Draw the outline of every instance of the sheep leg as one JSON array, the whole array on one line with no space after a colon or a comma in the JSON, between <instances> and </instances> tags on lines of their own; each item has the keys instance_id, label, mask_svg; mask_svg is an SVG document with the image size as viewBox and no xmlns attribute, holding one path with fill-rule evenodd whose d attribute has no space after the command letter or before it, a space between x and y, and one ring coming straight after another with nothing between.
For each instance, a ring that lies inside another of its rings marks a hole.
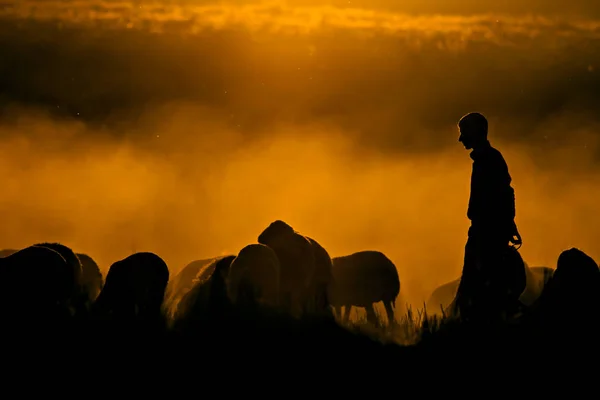
<instances>
[{"instance_id":1,"label":"sheep leg","mask_svg":"<svg viewBox=\"0 0 600 400\"><path fill-rule=\"evenodd\" d=\"M332 306L335 315L340 321L342 318L342 306Z\"/></svg>"},{"instance_id":2,"label":"sheep leg","mask_svg":"<svg viewBox=\"0 0 600 400\"><path fill-rule=\"evenodd\" d=\"M353 306L349 305L345 305L344 308L344 313L342 317L342 321L343 323L347 323L349 320L351 308Z\"/></svg>"},{"instance_id":3,"label":"sheep leg","mask_svg":"<svg viewBox=\"0 0 600 400\"><path fill-rule=\"evenodd\" d=\"M394 307L395 305L393 300L389 301L384 301L384 307L385 305L386 312L388 319L388 324L391 325L394 323L395 319L394 315L395 315L394 311Z\"/></svg>"},{"instance_id":4,"label":"sheep leg","mask_svg":"<svg viewBox=\"0 0 600 400\"><path fill-rule=\"evenodd\" d=\"M333 307L333 313L336 317L341 319L342 317L342 307L331 306Z\"/></svg>"},{"instance_id":5,"label":"sheep leg","mask_svg":"<svg viewBox=\"0 0 600 400\"><path fill-rule=\"evenodd\" d=\"M365 309L367 313L367 322L372 323L377 326L379 325L379 321L376 313L373 304L369 304L369 305L365 307Z\"/></svg>"}]
</instances>

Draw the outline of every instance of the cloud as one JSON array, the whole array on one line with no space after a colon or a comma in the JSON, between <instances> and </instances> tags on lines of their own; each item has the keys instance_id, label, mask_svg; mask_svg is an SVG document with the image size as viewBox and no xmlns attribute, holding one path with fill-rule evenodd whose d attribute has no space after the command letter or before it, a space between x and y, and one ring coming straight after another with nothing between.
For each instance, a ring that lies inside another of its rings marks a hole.
<instances>
[{"instance_id":1,"label":"cloud","mask_svg":"<svg viewBox=\"0 0 600 400\"><path fill-rule=\"evenodd\" d=\"M183 6L142 3L83 1L22 1L4 7L4 22L0 31L0 43L6 56L0 81L4 90L4 104L21 103L41 106L54 115L64 115L99 124L121 124L126 120L136 121L142 110L173 102L195 102L227 115L234 127L257 134L270 131L274 122L327 120L377 148L426 148L451 141L431 141L468 109L478 109L487 113L502 130L513 132L503 121L516 117L520 118L515 140L530 139L544 119L557 112L576 112L594 120L600 91L598 41L598 22L538 17L494 16L411 16L382 11L328 7L293 7L278 3L249 4L235 7L230 5ZM412 136L398 135L398 131L418 130L422 133ZM556 139L537 135L542 147Z\"/></svg>"},{"instance_id":2,"label":"cloud","mask_svg":"<svg viewBox=\"0 0 600 400\"><path fill-rule=\"evenodd\" d=\"M332 29L349 29L369 35L391 35L412 39L412 44L418 44L420 40L443 37L457 49L464 47L466 42L477 41L493 42L502 45L516 45L525 38L530 39L551 36L551 39L540 43L558 45L559 38L576 36L597 39L600 34L600 22L563 19L539 16L481 15L470 16L452 15L412 15L372 9L327 6L295 7L283 2L271 1L240 5L224 4L196 6L189 4L183 5L143 2L93 1L54 1L50 0L38 1L28 0L5 4L1 16L11 18L58 21L62 23L74 23L92 26L148 30L153 32L176 31L181 33L194 34L206 29L221 29L238 27L258 32L307 34L314 31Z\"/></svg>"}]
</instances>

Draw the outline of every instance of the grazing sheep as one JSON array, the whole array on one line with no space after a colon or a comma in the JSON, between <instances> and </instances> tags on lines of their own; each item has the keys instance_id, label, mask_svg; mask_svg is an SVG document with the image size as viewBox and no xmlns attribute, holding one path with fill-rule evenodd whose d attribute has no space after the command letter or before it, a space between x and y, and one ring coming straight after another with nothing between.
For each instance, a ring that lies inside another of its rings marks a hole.
<instances>
[{"instance_id":1,"label":"grazing sheep","mask_svg":"<svg viewBox=\"0 0 600 400\"><path fill-rule=\"evenodd\" d=\"M520 302L525 306L531 306L541 294L544 287L554 272L554 269L543 266L529 267L525 262L526 282L526 287L519 298ZM438 315L450 313L449 307L453 302L457 292L460 281L460 279L457 279L440 286L433 291L426 304L426 308L428 315Z\"/></svg>"},{"instance_id":2,"label":"grazing sheep","mask_svg":"<svg viewBox=\"0 0 600 400\"><path fill-rule=\"evenodd\" d=\"M377 317L375 313L374 304L380 301L384 303L389 322L394 322L394 313L395 303L400 291L400 282L397 270L393 262L380 251L361 251L345 256L332 258L333 268L333 281L329 288L329 298L338 315L341 315L341 307L346 308L341 321L347 322L351 306L366 308L368 322L378 323Z\"/></svg>"},{"instance_id":3,"label":"grazing sheep","mask_svg":"<svg viewBox=\"0 0 600 400\"><path fill-rule=\"evenodd\" d=\"M200 283L210 279L214 272L217 261L224 259L228 257L217 257L212 259L198 260L192 262L187 266L174 278L170 280L166 290L165 303L165 308L168 312L171 318L174 318L174 313L182 300L190 291ZM190 274L195 271L195 276ZM236 256L231 256L233 260ZM183 271L184 275L180 275Z\"/></svg>"},{"instance_id":4,"label":"grazing sheep","mask_svg":"<svg viewBox=\"0 0 600 400\"><path fill-rule=\"evenodd\" d=\"M237 255L229 255L215 258L213 262L201 268L196 275L193 281L193 283L205 281L211 277L218 271L225 279L228 276L231 262ZM222 260L226 260L222 263L218 262Z\"/></svg>"},{"instance_id":5,"label":"grazing sheep","mask_svg":"<svg viewBox=\"0 0 600 400\"><path fill-rule=\"evenodd\" d=\"M81 253L76 253L76 255L81 262L83 275L82 276L82 283L88 295L91 302L95 301L103 286L103 276L96 262L88 255Z\"/></svg>"},{"instance_id":6,"label":"grazing sheep","mask_svg":"<svg viewBox=\"0 0 600 400\"><path fill-rule=\"evenodd\" d=\"M267 227L258 237L258 243L268 246L275 251L280 263L280 274L281 306L289 311L291 315L298 317L309 308L309 304L311 284L315 271L315 259L311 242L304 236L295 231L291 226L280 220L276 220Z\"/></svg>"},{"instance_id":7,"label":"grazing sheep","mask_svg":"<svg viewBox=\"0 0 600 400\"><path fill-rule=\"evenodd\" d=\"M3 249L5 250L0 250L0 258L8 257L9 256L17 252L19 250L11 249Z\"/></svg>"},{"instance_id":8,"label":"grazing sheep","mask_svg":"<svg viewBox=\"0 0 600 400\"><path fill-rule=\"evenodd\" d=\"M558 322L559 326L569 320L575 320L593 315L597 318L600 305L600 272L597 262L582 251L576 248L572 248L561 252L557 262L557 267L552 277L548 282L536 304L534 312L542 318L551 322Z\"/></svg>"},{"instance_id":9,"label":"grazing sheep","mask_svg":"<svg viewBox=\"0 0 600 400\"><path fill-rule=\"evenodd\" d=\"M315 260L315 272L311 284L311 291L314 297L313 299L314 303L313 307L317 314L332 316L328 295L328 288L332 281L332 261L330 256L326 249L320 245L317 241L309 237L307 238L311 243Z\"/></svg>"},{"instance_id":10,"label":"grazing sheep","mask_svg":"<svg viewBox=\"0 0 600 400\"><path fill-rule=\"evenodd\" d=\"M227 295L226 281L229 269L232 262L237 256L225 256L212 262L210 270L213 271L208 277L201 276L202 270L198 274L198 278L194 280L193 287L180 298L173 306L172 312L173 328L178 331L196 333L199 329L202 330L210 329L215 322L221 322L225 315L229 306L229 299Z\"/></svg>"},{"instance_id":11,"label":"grazing sheep","mask_svg":"<svg viewBox=\"0 0 600 400\"><path fill-rule=\"evenodd\" d=\"M179 299L192 288L194 284L194 280L200 278L198 275L202 270L204 274L203 276L207 278L211 275L215 265L215 261L231 256L236 257L233 255L229 255L227 256L222 256L192 261L182 269L170 280L167 291L169 297L172 301L176 301Z\"/></svg>"},{"instance_id":12,"label":"grazing sheep","mask_svg":"<svg viewBox=\"0 0 600 400\"><path fill-rule=\"evenodd\" d=\"M75 282L72 268L60 253L50 248L38 246L31 246L0 259L0 306L5 317L32 318L64 316L70 315L68 307L75 291Z\"/></svg>"},{"instance_id":13,"label":"grazing sheep","mask_svg":"<svg viewBox=\"0 0 600 400\"><path fill-rule=\"evenodd\" d=\"M529 267L530 270L541 278L541 281L544 285L548 283L548 282L552 277L554 275L555 269L549 267L543 266L535 266L533 267Z\"/></svg>"},{"instance_id":14,"label":"grazing sheep","mask_svg":"<svg viewBox=\"0 0 600 400\"><path fill-rule=\"evenodd\" d=\"M151 252L138 252L112 264L107 274L104 286L95 303L96 310L102 315L112 315L116 317L128 319L136 317L153 318L160 316L166 288L169 278L169 271L167 265L162 258Z\"/></svg>"},{"instance_id":15,"label":"grazing sheep","mask_svg":"<svg viewBox=\"0 0 600 400\"><path fill-rule=\"evenodd\" d=\"M429 315L443 314L447 313L449 308L453 301L456 295L460 281L460 279L457 279L444 284L436 288L432 293L426 303L426 310Z\"/></svg>"},{"instance_id":16,"label":"grazing sheep","mask_svg":"<svg viewBox=\"0 0 600 400\"><path fill-rule=\"evenodd\" d=\"M83 284L83 268L80 260L72 249L60 243L39 243L34 246L49 248L59 253L65 260L70 267L71 267L75 283L72 308L74 313L79 314L86 313L91 305L90 295L86 292L86 288Z\"/></svg>"},{"instance_id":17,"label":"grazing sheep","mask_svg":"<svg viewBox=\"0 0 600 400\"><path fill-rule=\"evenodd\" d=\"M548 281L536 302L526 310L519 321L526 335L525 340L536 348L542 353L551 354L553 358L560 357L564 351L569 354L586 354L595 349L594 345L600 332L600 326L594 322L600 317L600 270L596 261L579 249L572 248L562 252L558 258L556 268L552 276Z\"/></svg>"},{"instance_id":18,"label":"grazing sheep","mask_svg":"<svg viewBox=\"0 0 600 400\"><path fill-rule=\"evenodd\" d=\"M579 249L575 248L571 248L571 249L563 251L560 255L557 262L557 267L553 275L556 280L561 282L561 285L573 285L573 290L577 286L581 285L584 278L589 278L585 284L589 283L591 287L595 287L599 276L599 267L595 260Z\"/></svg>"},{"instance_id":19,"label":"grazing sheep","mask_svg":"<svg viewBox=\"0 0 600 400\"><path fill-rule=\"evenodd\" d=\"M525 306L530 307L539 298L545 286L553 275L554 269L548 267L542 266L529 267L526 263L525 265L526 271L526 287L519 298L520 302Z\"/></svg>"},{"instance_id":20,"label":"grazing sheep","mask_svg":"<svg viewBox=\"0 0 600 400\"><path fill-rule=\"evenodd\" d=\"M232 304L244 306L256 305L264 305L274 308L279 305L280 283L280 265L279 260L274 250L265 245L259 244L251 244L244 247L237 256L231 263L227 280L227 292Z\"/></svg>"},{"instance_id":21,"label":"grazing sheep","mask_svg":"<svg viewBox=\"0 0 600 400\"><path fill-rule=\"evenodd\" d=\"M74 279L77 285L81 285L82 281L83 269L81 262L75 253L72 249L62 244L58 243L40 243L33 245L40 247L46 247L56 251L63 256L63 257L71 267L74 275Z\"/></svg>"}]
</instances>

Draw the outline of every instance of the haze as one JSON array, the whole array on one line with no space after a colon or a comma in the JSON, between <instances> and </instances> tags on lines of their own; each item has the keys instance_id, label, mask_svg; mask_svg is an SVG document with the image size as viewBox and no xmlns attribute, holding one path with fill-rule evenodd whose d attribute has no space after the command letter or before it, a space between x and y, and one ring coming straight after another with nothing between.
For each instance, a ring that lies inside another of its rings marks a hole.
<instances>
[{"instance_id":1,"label":"haze","mask_svg":"<svg viewBox=\"0 0 600 400\"><path fill-rule=\"evenodd\" d=\"M591 2L574 2L570 12L558 17L557 4L543 10L538 2L522 2L476 14L466 4L425 2L421 11L415 2L407 2L405 11L381 2L362 10L358 1L348 10L341 1L322 8L316 1L237 5L187 1L176 3L73 1L19 1L0 9L0 105L0 173L2 177L0 241L2 248L20 248L39 241L59 241L94 257L106 271L111 263L135 251L152 251L162 256L174 271L195 259L236 252L275 219L283 219L299 231L318 240L334 256L367 249L382 250L398 265L405 300L420 305L435 287L460 276L468 222L466 217L471 163L468 152L457 142L456 120L475 109L490 117L490 141L505 154L517 195L517 222L525 242L521 252L529 264L554 266L559 252L573 245L600 259L598 202L600 192L598 99L600 95L600 33Z\"/></svg>"}]
</instances>

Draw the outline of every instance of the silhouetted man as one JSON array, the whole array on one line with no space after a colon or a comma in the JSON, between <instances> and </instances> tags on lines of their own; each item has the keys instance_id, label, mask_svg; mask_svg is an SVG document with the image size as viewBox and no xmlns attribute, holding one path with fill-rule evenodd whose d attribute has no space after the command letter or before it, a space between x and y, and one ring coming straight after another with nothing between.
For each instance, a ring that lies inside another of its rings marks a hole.
<instances>
[{"instance_id":1,"label":"silhouetted man","mask_svg":"<svg viewBox=\"0 0 600 400\"><path fill-rule=\"evenodd\" d=\"M520 294L524 288L524 270L512 261L510 244L521 245L521 239L514 221L515 215L515 198L507 165L501 153L492 147L488 139L488 121L481 113L470 113L461 118L458 124L460 135L459 140L467 150L472 150L470 156L473 160L470 196L467 215L471 222L469 230L462 276L454 306L463 319L470 320L480 319L486 315L496 317L508 306L516 306Z\"/></svg>"}]
</instances>

